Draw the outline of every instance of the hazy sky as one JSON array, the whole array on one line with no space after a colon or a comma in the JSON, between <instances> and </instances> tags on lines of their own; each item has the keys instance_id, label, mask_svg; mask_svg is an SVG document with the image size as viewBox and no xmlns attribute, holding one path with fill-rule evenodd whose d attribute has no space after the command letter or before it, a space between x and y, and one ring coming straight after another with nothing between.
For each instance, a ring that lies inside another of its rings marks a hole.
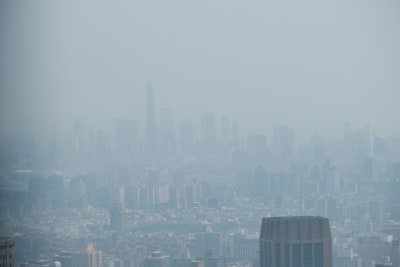
<instances>
[{"instance_id":1,"label":"hazy sky","mask_svg":"<svg viewBox=\"0 0 400 267\"><path fill-rule=\"evenodd\" d=\"M369 122L378 133L386 136L400 133L400 1L287 1L236 1L232 0L204 1L28 1L3 0L0 4L0 35L1 136L13 133L45 131L50 128L69 129L75 117L100 126L121 116L139 121L142 129L144 124L145 85L149 80L154 84L157 109L169 107L175 110L177 126L181 118L189 116L198 121L201 113L212 111L219 117L225 114L229 117L238 119L242 130L260 133L277 123L287 124L303 134L317 133L331 135L341 133L344 122L352 122L356 127Z\"/></svg>"}]
</instances>

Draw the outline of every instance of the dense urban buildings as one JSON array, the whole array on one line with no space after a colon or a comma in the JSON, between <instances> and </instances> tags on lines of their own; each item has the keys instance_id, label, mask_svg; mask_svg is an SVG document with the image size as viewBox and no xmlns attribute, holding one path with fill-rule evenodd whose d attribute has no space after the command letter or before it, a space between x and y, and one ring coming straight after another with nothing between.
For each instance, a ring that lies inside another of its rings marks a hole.
<instances>
[{"instance_id":1,"label":"dense urban buildings","mask_svg":"<svg viewBox=\"0 0 400 267\"><path fill-rule=\"evenodd\" d=\"M291 217L275 217L263 218L262 221L260 236L260 267L282 267L286 266L293 267L332 267L332 240L329 222L328 218L309 216L295 216Z\"/></svg>"},{"instance_id":2,"label":"dense urban buildings","mask_svg":"<svg viewBox=\"0 0 400 267\"><path fill-rule=\"evenodd\" d=\"M400 1L311 1L234 1L230 0L204 1L110 1L0 0L0 238L0 266L31 267L280 267L400 267Z\"/></svg>"},{"instance_id":3,"label":"dense urban buildings","mask_svg":"<svg viewBox=\"0 0 400 267\"><path fill-rule=\"evenodd\" d=\"M69 131L55 139L37 140L35 145L20 144L8 150L0 150L9 161L1 161L0 192L1 208L0 225L1 235L9 237L15 245L12 258L16 266L52 266L73 267L77 266L130 267L160 266L189 267L195 266L206 267L312 266L357 267L394 266L399 265L400 215L399 201L400 183L400 138L379 136L368 126L361 126L354 129L348 123L343 130L343 136L335 140L317 136L305 141L296 140L296 132L288 125L279 124L266 131L246 134L239 129L240 121L226 115L210 112L201 113L198 117L185 116L180 122L171 108L159 109L154 100L157 93L149 83L143 98L147 111L142 124L133 117L117 117L109 130L98 128L83 120L76 120ZM263 218L260 233L260 218Z\"/></svg>"}]
</instances>

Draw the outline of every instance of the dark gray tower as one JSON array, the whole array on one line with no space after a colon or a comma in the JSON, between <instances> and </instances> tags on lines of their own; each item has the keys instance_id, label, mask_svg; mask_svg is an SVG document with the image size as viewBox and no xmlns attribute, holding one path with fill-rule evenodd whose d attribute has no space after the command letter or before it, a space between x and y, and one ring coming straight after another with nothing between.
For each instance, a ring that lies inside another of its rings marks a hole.
<instances>
[{"instance_id":1,"label":"dark gray tower","mask_svg":"<svg viewBox=\"0 0 400 267\"><path fill-rule=\"evenodd\" d=\"M329 222L328 218L308 216L297 216L293 217L277 217L263 218L262 223L260 237L260 267L332 267L332 240Z\"/></svg>"}]
</instances>

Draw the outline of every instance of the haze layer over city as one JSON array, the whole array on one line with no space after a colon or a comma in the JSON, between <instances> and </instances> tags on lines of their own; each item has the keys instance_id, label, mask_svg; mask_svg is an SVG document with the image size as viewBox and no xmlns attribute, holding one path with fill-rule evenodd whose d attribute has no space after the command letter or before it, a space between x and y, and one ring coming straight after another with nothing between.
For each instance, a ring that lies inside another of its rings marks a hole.
<instances>
[{"instance_id":1,"label":"haze layer over city","mask_svg":"<svg viewBox=\"0 0 400 267\"><path fill-rule=\"evenodd\" d=\"M0 234L13 249L11 254L14 266L150 266L259 266L273 259L264 255L260 248L268 249L275 229L269 228L260 236L261 222L320 223L324 226L325 266L400 266L400 16L400 3L396 1L359 2L335 1L324 3L309 1L272 2L214 1L187 2L183 1L6 1L0 3L0 202L1 207ZM83 254L95 258L90 265L79 262ZM312 255L317 255L317 243L312 243ZM294 261L295 246L287 255Z\"/></svg>"}]
</instances>

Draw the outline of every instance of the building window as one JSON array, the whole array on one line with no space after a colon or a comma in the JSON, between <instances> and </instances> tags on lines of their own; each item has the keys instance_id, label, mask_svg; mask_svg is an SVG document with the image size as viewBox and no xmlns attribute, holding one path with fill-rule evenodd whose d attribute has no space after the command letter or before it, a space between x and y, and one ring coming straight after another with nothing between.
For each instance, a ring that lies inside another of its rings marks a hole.
<instances>
[{"instance_id":1,"label":"building window","mask_svg":"<svg viewBox=\"0 0 400 267\"><path fill-rule=\"evenodd\" d=\"M290 246L289 244L285 244L285 265L286 267L290 267Z\"/></svg>"},{"instance_id":2,"label":"building window","mask_svg":"<svg viewBox=\"0 0 400 267\"><path fill-rule=\"evenodd\" d=\"M303 246L303 266L313 266L312 263L313 258L312 255L312 243L304 243ZM318 264L317 266L319 266Z\"/></svg>"},{"instance_id":3,"label":"building window","mask_svg":"<svg viewBox=\"0 0 400 267\"><path fill-rule=\"evenodd\" d=\"M323 246L321 242L319 242L314 244L314 266L323 266Z\"/></svg>"},{"instance_id":4,"label":"building window","mask_svg":"<svg viewBox=\"0 0 400 267\"><path fill-rule=\"evenodd\" d=\"M280 244L275 244L275 265L277 266L281 266L281 261Z\"/></svg>"},{"instance_id":5,"label":"building window","mask_svg":"<svg viewBox=\"0 0 400 267\"><path fill-rule=\"evenodd\" d=\"M292 244L292 266L295 267L301 267L302 265L301 245L302 244L297 243L298 244Z\"/></svg>"}]
</instances>

